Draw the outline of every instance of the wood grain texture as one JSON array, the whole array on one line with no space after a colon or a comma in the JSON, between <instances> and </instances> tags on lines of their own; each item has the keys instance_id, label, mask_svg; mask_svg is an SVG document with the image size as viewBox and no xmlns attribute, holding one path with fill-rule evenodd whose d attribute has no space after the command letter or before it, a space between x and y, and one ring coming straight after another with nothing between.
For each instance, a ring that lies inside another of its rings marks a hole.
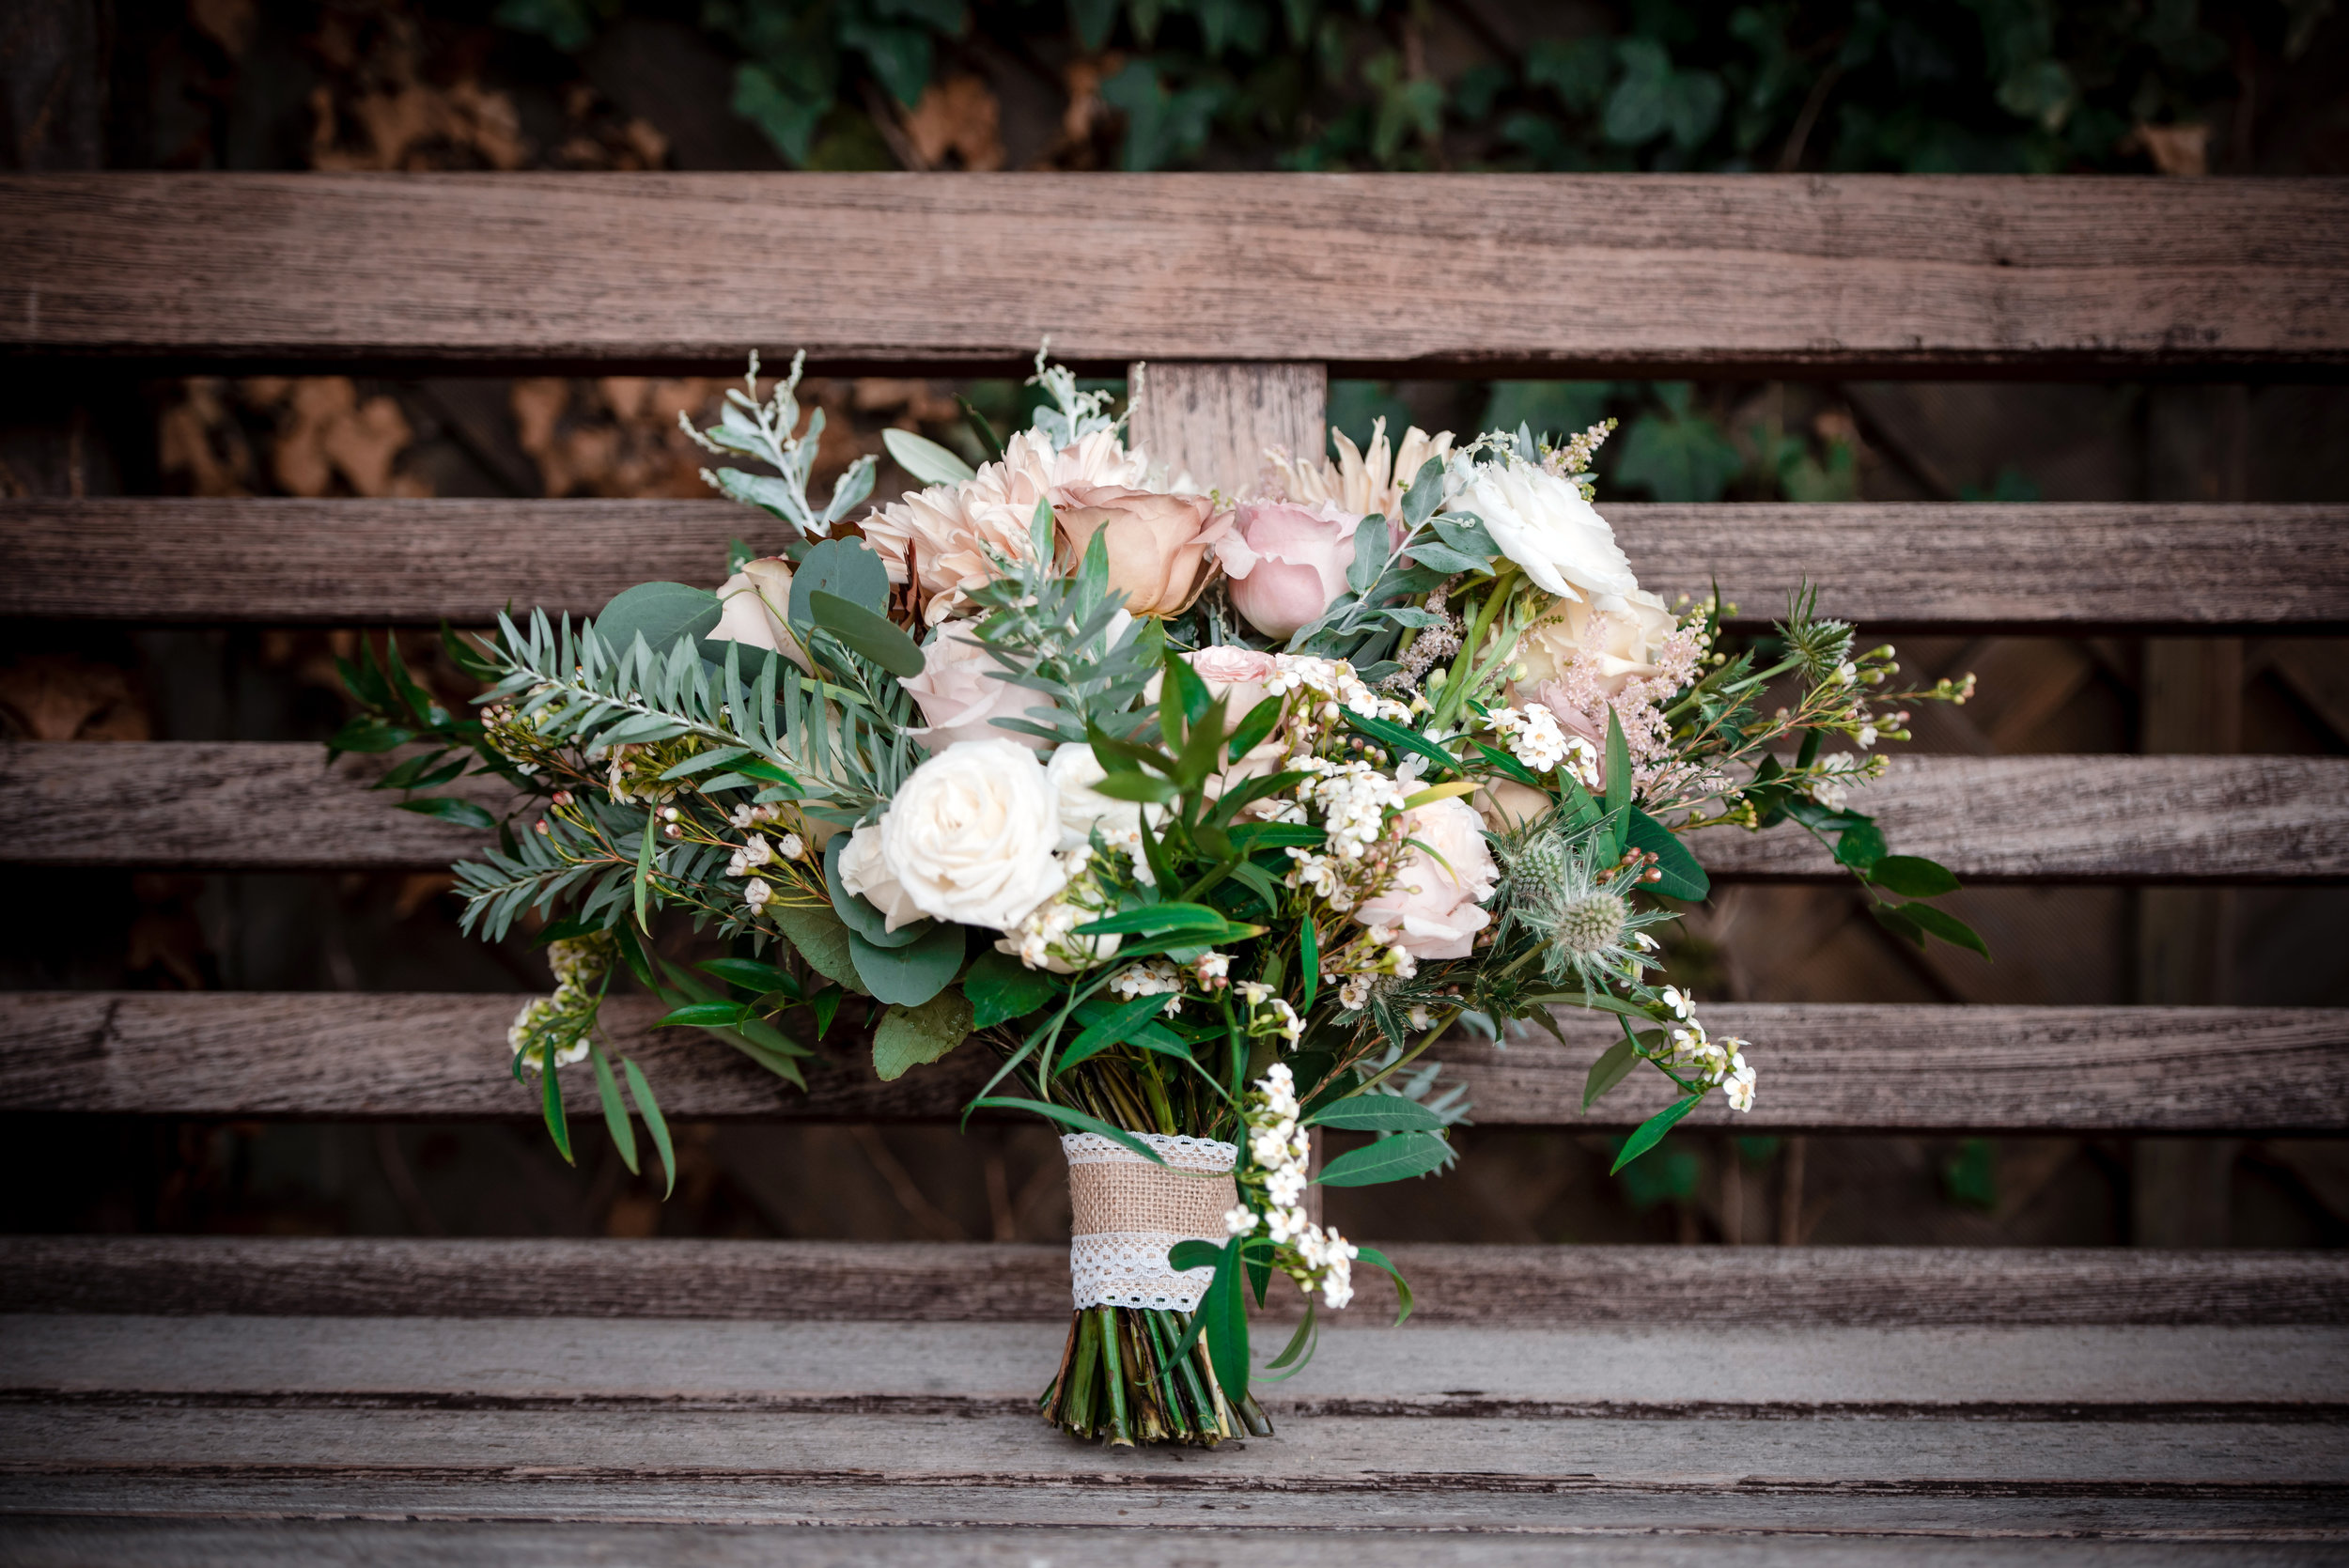
<instances>
[{"instance_id":1,"label":"wood grain texture","mask_svg":"<svg viewBox=\"0 0 2349 1568\"><path fill-rule=\"evenodd\" d=\"M1054 1322L1068 1310L1066 1250L1062 1246L795 1241L22 1236L0 1238L0 1312L199 1315L536 1317L777 1321L838 1318L952 1323ZM1676 1324L1754 1327L2185 1325L2349 1327L2349 1255L2311 1251L1848 1248L1493 1247L1396 1244L1390 1250L1419 1294L1413 1323L1539 1327ZM1384 1322L1390 1289L1367 1279L1361 1287L1362 1322ZM1296 1312L1285 1290L1274 1297L1280 1316Z\"/></svg>"},{"instance_id":2,"label":"wood grain texture","mask_svg":"<svg viewBox=\"0 0 2349 1568\"><path fill-rule=\"evenodd\" d=\"M2316 757L2042 755L2004 757L1894 756L1886 779L1855 795L1854 806L1876 815L1897 850L1935 858L1973 882L2238 882L2337 880L2349 876L2349 760ZM375 763L351 757L328 769L321 747L296 743L0 743L0 863L218 870L442 869L485 838L397 808L393 797L366 787ZM1784 827L1766 834L1717 829L1691 837L1690 846L1717 878L1783 881L1843 880L1828 851L1805 833ZM476 781L474 800L499 810L497 789Z\"/></svg>"},{"instance_id":3,"label":"wood grain texture","mask_svg":"<svg viewBox=\"0 0 2349 1568\"><path fill-rule=\"evenodd\" d=\"M2203 1009L1722 1004L1704 1009L1713 1033L1746 1037L1765 1079L1753 1110L1741 1116L1712 1102L1689 1124L1765 1130L2316 1132L2349 1130L2349 1012L2315 1009ZM380 993L194 993L26 992L0 994L0 1110L323 1118L537 1118L535 1093L512 1081L505 1032L520 1001L515 996ZM993 1061L977 1046L892 1082L878 1081L850 1032L812 1067L804 1095L699 1032L649 1029L659 1010L647 998L621 997L607 1003L603 1019L615 1048L644 1064L668 1115L685 1119L952 1121L992 1072ZM1630 1126L1670 1103L1670 1085L1657 1073L1640 1073L1585 1114L1579 1108L1587 1067L1613 1038L1612 1023L1576 1013L1559 1020L1570 1045L1519 1024L1507 1048L1451 1039L1430 1053L1468 1093L1483 1126ZM596 1114L593 1082L577 1073L568 1082L573 1114Z\"/></svg>"},{"instance_id":4,"label":"wood grain texture","mask_svg":"<svg viewBox=\"0 0 2349 1568\"><path fill-rule=\"evenodd\" d=\"M784 1560L904 1568L1036 1568L1038 1564L1116 1563L1125 1568L1193 1568L1262 1555L1289 1568L1348 1568L1406 1559L1425 1568L1877 1568L1890 1552L1920 1568L2048 1568L2052 1564L2124 1568L2241 1568L2251 1557L2238 1539L2092 1541L1995 1532L1964 1537L1906 1534L1895 1545L1874 1534L1782 1533L1765 1526L1667 1532L1596 1524L1555 1532L1395 1531L1347 1528L1211 1529L1097 1527L930 1529L883 1525L787 1535L754 1526L607 1523L48 1517L0 1518L0 1548L18 1568L312 1568L322 1563L366 1563L378 1568L572 1568L583 1561L689 1564L693 1568L770 1568ZM2309 1568L2339 1561L2339 1548L2321 1540L2265 1540L2256 1549L2261 1568Z\"/></svg>"},{"instance_id":5,"label":"wood grain texture","mask_svg":"<svg viewBox=\"0 0 2349 1568\"><path fill-rule=\"evenodd\" d=\"M739 366L744 348L806 349L817 367L1023 365L1046 334L1070 362L1105 368L1133 360L1317 361L1356 370L1873 372L2349 364L2349 181L1874 177L1168 175L1123 179L1113 201L1086 175L114 175L11 178L0 183L0 349L273 364L321 359ZM1068 259L1039 287L1039 257Z\"/></svg>"},{"instance_id":6,"label":"wood grain texture","mask_svg":"<svg viewBox=\"0 0 2349 1568\"><path fill-rule=\"evenodd\" d=\"M1132 365L1128 385L1135 405L1129 439L1175 474L1188 473L1196 487L1235 496L1255 488L1267 447L1278 447L1292 455L1318 456L1325 449L1327 371L1321 364L1252 365L1174 363Z\"/></svg>"},{"instance_id":7,"label":"wood grain texture","mask_svg":"<svg viewBox=\"0 0 2349 1568\"><path fill-rule=\"evenodd\" d=\"M715 582L729 541L757 520L730 502L111 499L0 501L0 615L196 624L486 625L507 604L584 615L639 581ZM1643 582L1670 598L1722 584L1747 616L1767 620L1805 577L1821 583L1823 612L1874 626L1934 629L2330 628L2349 618L2349 507L2334 505L1607 505L1604 509ZM1202 451L1193 474L1254 472L1230 424L1193 431L1191 410L1231 410L1234 401L1185 403L1178 420L1172 386L1203 399L1196 365L1159 365L1141 430L1152 453ZM1294 427L1277 439L1303 442L1319 420L1319 388L1293 376L1275 366Z\"/></svg>"}]
</instances>

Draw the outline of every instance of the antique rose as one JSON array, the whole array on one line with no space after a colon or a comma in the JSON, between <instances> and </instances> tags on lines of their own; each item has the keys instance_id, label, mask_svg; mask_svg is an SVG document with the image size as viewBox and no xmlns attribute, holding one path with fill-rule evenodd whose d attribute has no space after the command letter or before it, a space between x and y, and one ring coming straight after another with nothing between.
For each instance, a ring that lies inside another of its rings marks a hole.
<instances>
[{"instance_id":1,"label":"antique rose","mask_svg":"<svg viewBox=\"0 0 2349 1568\"><path fill-rule=\"evenodd\" d=\"M717 592L722 605L721 619L709 634L710 639L736 642L754 647L779 652L804 671L810 669L809 659L786 622L793 572L783 558L761 558L746 562L742 570L729 577Z\"/></svg>"},{"instance_id":2,"label":"antique rose","mask_svg":"<svg viewBox=\"0 0 2349 1568\"><path fill-rule=\"evenodd\" d=\"M971 612L966 593L996 577L989 552L1019 560L1028 558L1035 505L1059 488L1081 485L1140 485L1149 472L1145 454L1126 449L1112 431L1102 430L1056 452L1028 430L1012 435L1002 459L982 466L971 480L907 493L899 502L875 509L861 523L865 539L881 557L893 583L918 576L926 618L933 623Z\"/></svg>"},{"instance_id":3,"label":"antique rose","mask_svg":"<svg viewBox=\"0 0 2349 1568\"><path fill-rule=\"evenodd\" d=\"M1056 853L1062 834L1058 793L1034 752L1007 737L953 743L912 770L878 824L881 865L917 909L938 919L1008 931L1066 883L1066 872Z\"/></svg>"},{"instance_id":4,"label":"antique rose","mask_svg":"<svg viewBox=\"0 0 2349 1568\"><path fill-rule=\"evenodd\" d=\"M1230 595L1235 609L1261 634L1283 641L1317 618L1346 588L1347 571L1355 558L1354 538L1362 517L1325 499L1311 505L1261 501L1239 505L1233 532L1216 547L1217 557L1231 582Z\"/></svg>"},{"instance_id":5,"label":"antique rose","mask_svg":"<svg viewBox=\"0 0 2349 1568\"><path fill-rule=\"evenodd\" d=\"M839 870L842 886L849 893L864 897L883 915L887 931L893 931L926 918L925 912L915 905L909 892L888 869L882 858L879 829L876 824L856 828L840 857Z\"/></svg>"},{"instance_id":6,"label":"antique rose","mask_svg":"<svg viewBox=\"0 0 2349 1568\"><path fill-rule=\"evenodd\" d=\"M923 673L901 683L915 699L928 723L906 732L934 753L957 741L1003 738L1042 750L1050 741L999 727L992 722L999 718L1023 718L1031 707L1051 707L1045 695L1004 680L1003 667L962 624L951 624L935 632L925 649Z\"/></svg>"},{"instance_id":7,"label":"antique rose","mask_svg":"<svg viewBox=\"0 0 2349 1568\"><path fill-rule=\"evenodd\" d=\"M1407 814L1408 835L1428 847L1412 846L1388 891L1358 907L1353 917L1365 925L1398 929L1398 943L1422 961L1470 956L1475 936L1492 918L1480 903L1493 894L1500 874L1485 838L1477 813L1465 800L1450 796Z\"/></svg>"},{"instance_id":8,"label":"antique rose","mask_svg":"<svg viewBox=\"0 0 2349 1568\"><path fill-rule=\"evenodd\" d=\"M1223 698L1228 728L1234 728L1269 695L1266 687L1278 672L1277 660L1270 654L1238 645L1218 645L1192 651L1181 656L1191 670L1201 677L1212 695Z\"/></svg>"},{"instance_id":9,"label":"antique rose","mask_svg":"<svg viewBox=\"0 0 2349 1568\"><path fill-rule=\"evenodd\" d=\"M1604 594L1627 595L1637 590L1637 581L1609 525L1584 497L1576 480L1513 459L1469 467L1465 488L1446 502L1446 510L1468 510L1480 518L1504 555L1524 569L1536 585L1560 598Z\"/></svg>"},{"instance_id":10,"label":"antique rose","mask_svg":"<svg viewBox=\"0 0 2349 1568\"><path fill-rule=\"evenodd\" d=\"M1518 640L1515 660L1526 672L1514 682L1520 691L1532 691L1564 678L1570 665L1580 662L1597 690L1610 697L1619 694L1630 680L1657 675L1666 640L1675 628L1676 620L1660 597L1635 587L1626 593L1566 598Z\"/></svg>"},{"instance_id":11,"label":"antique rose","mask_svg":"<svg viewBox=\"0 0 2349 1568\"><path fill-rule=\"evenodd\" d=\"M1186 610L1206 582L1206 553L1230 533L1230 513L1216 511L1212 498L1204 495L1164 494L1116 485L1078 484L1056 488L1051 498L1069 566L1081 559L1097 532L1105 536L1111 589L1126 595L1126 608L1136 615L1168 615Z\"/></svg>"}]
</instances>

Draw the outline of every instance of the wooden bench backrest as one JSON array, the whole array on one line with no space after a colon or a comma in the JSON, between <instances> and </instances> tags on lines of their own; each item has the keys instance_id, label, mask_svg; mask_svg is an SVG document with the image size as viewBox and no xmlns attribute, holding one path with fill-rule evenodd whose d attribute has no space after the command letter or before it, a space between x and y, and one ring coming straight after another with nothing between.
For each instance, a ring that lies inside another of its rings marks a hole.
<instances>
[{"instance_id":1,"label":"wooden bench backrest","mask_svg":"<svg viewBox=\"0 0 2349 1568\"><path fill-rule=\"evenodd\" d=\"M1008 372L1044 339L1081 368L1143 371L1142 440L1227 489L1248 479L1263 444L1318 447L1328 374L1542 375L2334 376L2349 364L2349 183L1952 179L1455 177L499 176L354 177L62 176L0 179L0 351L11 364L181 371L737 371L743 348L806 349L817 372ZM178 500L0 501L0 614L174 624L475 624L508 599L578 613L646 578L707 581L743 514L726 503ZM2318 630L2349 620L2349 507L2331 505L1610 506L1642 581L1670 594L1719 581L1762 610L1807 573L1829 585L1824 609L1868 623L1930 630ZM2335 1131L2349 1128L2349 1016L2315 1009L1739 1006L1708 1017L1771 1046L1772 1084L1745 1128ZM528 1116L534 1109L500 1072L509 997L23 993L0 997L0 1109L305 1117ZM1895 842L1983 883L2304 881L2349 877L2349 762L2310 757L1906 758L1875 798ZM84 748L0 748L0 858L18 864L236 870L440 868L469 837L366 795L362 762L323 773L312 746L117 745L96 770ZM956 1069L883 1084L843 1067L798 1096L723 1052L649 1034L650 1011L624 1001L610 1015L678 1117L946 1119L972 1085ZM1628 1094L1580 1118L1578 1047L1447 1049L1486 1123L1620 1126L1656 1107ZM1806 841L1714 834L1699 851L1724 880L1826 880L1836 873Z\"/></svg>"}]
</instances>

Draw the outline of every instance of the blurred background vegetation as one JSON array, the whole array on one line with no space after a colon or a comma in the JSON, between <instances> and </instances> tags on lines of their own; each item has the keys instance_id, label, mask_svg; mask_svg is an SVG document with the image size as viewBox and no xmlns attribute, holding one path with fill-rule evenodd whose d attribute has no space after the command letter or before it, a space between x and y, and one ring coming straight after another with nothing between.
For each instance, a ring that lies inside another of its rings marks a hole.
<instances>
[{"instance_id":1,"label":"blurred background vegetation","mask_svg":"<svg viewBox=\"0 0 2349 1568\"><path fill-rule=\"evenodd\" d=\"M1485 0L18 0L0 9L0 167L354 171L1158 170L2349 174L2349 24L2327 0L1513 5ZM412 1126L109 1118L0 1118L0 1229L1053 1238L1066 1234L1060 1157L1039 1128L681 1127L684 1181L666 1205L598 1145L569 1170L531 1123ZM1600 458L1602 502L2349 501L2349 392L2338 386L1870 382L1461 381L1334 381L1330 423L1361 442L1377 419L1450 429L1623 422ZM2212 1219L2184 1229L2148 1199L2146 1140L1681 1137L1614 1178L1611 1136L1473 1127L1453 1173L1330 1204L1346 1231L1382 1240L2349 1245L2349 1143L2320 1140L2211 1141ZM0 495L705 496L677 413L707 417L723 388L712 378L309 377L0 383ZM2341 889L1968 888L1960 912L1990 935L1999 962L1929 960L1885 938L1836 888L1726 888L1672 949L1673 975L1713 999L1766 1001L2349 1004ZM0 985L24 987L527 991L547 982L526 941L492 949L457 937L446 876L166 876L0 870ZM0 626L0 734L48 740L320 740L346 717L332 661L358 629L156 630L19 623ZM2158 751L2146 640L2091 635L1900 639L1921 675L1981 672L1978 701L1919 724L1917 750L1965 754ZM2201 640L2232 694L2215 751L2349 753L2349 648L2331 639ZM1015 383L820 376L806 390L828 415L817 487L896 426L959 442L958 394L1010 425L1029 394ZM2155 971L2145 934L2185 900L2211 916L2210 963L2184 981ZM842 252L888 241L881 214Z\"/></svg>"}]
</instances>

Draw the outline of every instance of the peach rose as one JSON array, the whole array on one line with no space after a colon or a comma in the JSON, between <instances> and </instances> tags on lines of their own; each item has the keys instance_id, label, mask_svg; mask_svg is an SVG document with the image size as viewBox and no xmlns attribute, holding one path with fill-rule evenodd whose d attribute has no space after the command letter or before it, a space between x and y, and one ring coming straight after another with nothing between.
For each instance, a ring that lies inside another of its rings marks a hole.
<instances>
[{"instance_id":1,"label":"peach rose","mask_svg":"<svg viewBox=\"0 0 2349 1568\"><path fill-rule=\"evenodd\" d=\"M742 570L728 578L717 592L723 611L718 624L709 634L710 639L738 642L749 646L781 653L805 672L811 668L808 658L785 620L793 576L788 562L781 558L762 558L746 562Z\"/></svg>"},{"instance_id":2,"label":"peach rose","mask_svg":"<svg viewBox=\"0 0 2349 1568\"><path fill-rule=\"evenodd\" d=\"M1079 484L1055 489L1051 500L1071 567L1081 558L1097 532L1106 538L1111 588L1126 595L1126 609L1137 615L1168 615L1186 610L1207 582L1206 552L1230 533L1231 514L1216 511L1210 496L1157 493L1113 484Z\"/></svg>"},{"instance_id":3,"label":"peach rose","mask_svg":"<svg viewBox=\"0 0 2349 1568\"><path fill-rule=\"evenodd\" d=\"M1312 505L1262 502L1242 505L1237 510L1235 530L1217 548L1218 558L1232 584L1230 592L1234 607L1259 631L1270 638L1284 639L1317 618L1346 587L1346 574L1355 558L1354 537L1362 517L1326 499Z\"/></svg>"},{"instance_id":4,"label":"peach rose","mask_svg":"<svg viewBox=\"0 0 2349 1568\"><path fill-rule=\"evenodd\" d=\"M1423 961L1470 956L1475 934L1490 923L1491 914L1481 906L1496 890L1500 875L1475 810L1457 797L1447 797L1407 814L1407 834L1435 850L1441 860L1414 845L1387 892L1357 908L1353 917L1365 926L1396 928L1399 944Z\"/></svg>"},{"instance_id":5,"label":"peach rose","mask_svg":"<svg viewBox=\"0 0 2349 1568\"><path fill-rule=\"evenodd\" d=\"M1044 694L1004 680L1002 666L961 624L952 624L937 631L925 648L923 673L901 683L920 706L928 724L910 728L906 732L934 754L960 740L1007 739L1042 751L1050 741L994 725L997 718L1023 718L1030 708L1052 706Z\"/></svg>"}]
</instances>

